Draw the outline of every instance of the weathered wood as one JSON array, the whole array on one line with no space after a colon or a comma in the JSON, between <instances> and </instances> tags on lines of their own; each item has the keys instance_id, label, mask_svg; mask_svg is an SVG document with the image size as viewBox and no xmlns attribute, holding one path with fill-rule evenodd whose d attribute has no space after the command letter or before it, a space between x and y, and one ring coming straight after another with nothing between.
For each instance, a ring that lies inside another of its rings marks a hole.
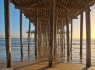
<instances>
[{"instance_id":1,"label":"weathered wood","mask_svg":"<svg viewBox=\"0 0 95 70\"><path fill-rule=\"evenodd\" d=\"M62 45L61 43L62 47L61 45L62 49L61 47L62 57L63 59L63 22L64 22L62 18L61 28L62 28L61 32L62 30L61 34L62 38L61 37Z\"/></svg>"},{"instance_id":2,"label":"weathered wood","mask_svg":"<svg viewBox=\"0 0 95 70\"><path fill-rule=\"evenodd\" d=\"M20 1L17 0L11 0L12 2L15 6L16 7L20 9L24 9L23 10L24 15L28 17L31 21L31 22L35 23L35 19L31 19L34 18L35 18L35 11L37 8L39 12L39 16L37 17L49 18L49 8L48 4L49 6L49 1L47 0L41 1L43 0L38 1L36 0L30 1L32 0L22 1L18 0ZM65 0L67 1L60 0L56 0L57 5L56 3L56 8L58 11L58 16L57 14L58 18L62 18L60 19L64 18L65 19L66 18L66 14L65 10L69 9L68 10L70 14L69 17L69 21L74 18L75 18L79 15L81 11L85 11L85 5L84 0L74 0L76 1L72 0ZM89 4L90 6L94 5L95 1L95 0L90 0ZM63 22L66 23L66 22L67 21ZM45 1L47 2L44 2ZM38 3L39 2L41 3ZM58 26L59 28L59 25Z\"/></svg>"},{"instance_id":3,"label":"weathered wood","mask_svg":"<svg viewBox=\"0 0 95 70\"><path fill-rule=\"evenodd\" d=\"M62 42L61 39L62 41L61 29L60 30L60 46L62 46Z\"/></svg>"},{"instance_id":4,"label":"weathered wood","mask_svg":"<svg viewBox=\"0 0 95 70\"><path fill-rule=\"evenodd\" d=\"M23 61L23 54L24 56L23 51L23 43L22 30L22 10L20 10L20 44L21 56L21 61Z\"/></svg>"},{"instance_id":5,"label":"weathered wood","mask_svg":"<svg viewBox=\"0 0 95 70\"><path fill-rule=\"evenodd\" d=\"M6 54L7 64L7 68L11 68L12 66L12 61L11 52L12 54L11 49L11 45L9 44L11 44L10 40L11 42L10 37L10 0L4 0L4 7L5 21L5 35L6 49Z\"/></svg>"},{"instance_id":6,"label":"weathered wood","mask_svg":"<svg viewBox=\"0 0 95 70\"><path fill-rule=\"evenodd\" d=\"M65 58L65 32L64 34L64 60ZM65 26L64 28L64 33L65 31Z\"/></svg>"},{"instance_id":7,"label":"weathered wood","mask_svg":"<svg viewBox=\"0 0 95 70\"><path fill-rule=\"evenodd\" d=\"M71 53L70 51L71 55L71 61L72 59L72 40L73 28L73 23L71 19L71 45L70 49Z\"/></svg>"},{"instance_id":8,"label":"weathered wood","mask_svg":"<svg viewBox=\"0 0 95 70\"><path fill-rule=\"evenodd\" d=\"M36 9L36 16L35 20L36 18L35 22L36 20L35 27L35 59L37 59L37 55L38 53L37 49L38 45L38 16L37 18L38 14Z\"/></svg>"},{"instance_id":9,"label":"weathered wood","mask_svg":"<svg viewBox=\"0 0 95 70\"><path fill-rule=\"evenodd\" d=\"M55 18L54 31L54 60L56 58L56 54L57 48L56 50L57 46L57 10L55 13Z\"/></svg>"},{"instance_id":10,"label":"weathered wood","mask_svg":"<svg viewBox=\"0 0 95 70\"><path fill-rule=\"evenodd\" d=\"M49 54L50 52L49 57L49 62L48 66L51 67L53 67L54 55L54 29L55 17L55 0L49 0L50 2L50 41Z\"/></svg>"},{"instance_id":11,"label":"weathered wood","mask_svg":"<svg viewBox=\"0 0 95 70\"><path fill-rule=\"evenodd\" d=\"M40 18L39 27L39 32L40 30L39 35L39 41L40 49L42 46L42 37L41 33L42 35L41 26L41 20ZM41 51L42 49L39 50ZM41 55L41 52L40 53Z\"/></svg>"},{"instance_id":12,"label":"weathered wood","mask_svg":"<svg viewBox=\"0 0 95 70\"><path fill-rule=\"evenodd\" d=\"M31 23L29 19L29 27L28 38L28 60L30 60L30 35Z\"/></svg>"},{"instance_id":13,"label":"weathered wood","mask_svg":"<svg viewBox=\"0 0 95 70\"><path fill-rule=\"evenodd\" d=\"M42 17L44 16L40 16L38 17L47 21L48 21L49 16L44 17L46 16ZM26 15L26 18L28 18L32 20L36 19L35 18L34 16L34 18L30 15ZM63 17L58 17L58 19L66 19L66 16L61 16ZM78 17L71 17L70 15L69 19L78 19Z\"/></svg>"},{"instance_id":14,"label":"weathered wood","mask_svg":"<svg viewBox=\"0 0 95 70\"><path fill-rule=\"evenodd\" d=\"M86 9L82 8L70 8L66 6L64 6L64 5L57 2L57 4L61 6L62 8L63 6L63 9L70 11L84 11Z\"/></svg>"},{"instance_id":15,"label":"weathered wood","mask_svg":"<svg viewBox=\"0 0 95 70\"><path fill-rule=\"evenodd\" d=\"M40 43L41 39L40 41L41 37L40 39L41 35L40 37L41 33L40 25L41 27L40 23L41 25L40 21L41 23L40 19L36 22L40 22L38 24L38 54L40 58L41 54L41 47L40 49L41 45L41 41Z\"/></svg>"},{"instance_id":16,"label":"weathered wood","mask_svg":"<svg viewBox=\"0 0 95 70\"><path fill-rule=\"evenodd\" d=\"M89 8L90 10L90 5L89 4L90 0L85 0L85 4L86 14L86 67L90 67L91 65L91 35L90 22L90 13Z\"/></svg>"},{"instance_id":17,"label":"weathered wood","mask_svg":"<svg viewBox=\"0 0 95 70\"><path fill-rule=\"evenodd\" d=\"M60 9L64 10L64 8L68 9L70 11L85 11L85 9L83 8L70 8L66 7L59 3L56 3L61 6L63 7L59 8L61 7L56 7L56 9ZM38 6L40 7L35 7L23 6L15 6L16 9L49 9L48 5L47 7L42 7Z\"/></svg>"},{"instance_id":18,"label":"weathered wood","mask_svg":"<svg viewBox=\"0 0 95 70\"><path fill-rule=\"evenodd\" d=\"M46 38L46 46L48 46L48 37L47 33L48 27L46 27L46 36L45 34Z\"/></svg>"},{"instance_id":19,"label":"weathered wood","mask_svg":"<svg viewBox=\"0 0 95 70\"><path fill-rule=\"evenodd\" d=\"M40 46L42 42L42 34L41 27L42 29L41 24L41 18L40 20L40 27L39 25L40 33Z\"/></svg>"},{"instance_id":20,"label":"weathered wood","mask_svg":"<svg viewBox=\"0 0 95 70\"><path fill-rule=\"evenodd\" d=\"M47 57L48 52L47 54L48 46L48 27L46 27L46 52L45 50L46 55L45 53L46 57Z\"/></svg>"},{"instance_id":21,"label":"weathered wood","mask_svg":"<svg viewBox=\"0 0 95 70\"><path fill-rule=\"evenodd\" d=\"M58 33L58 45L61 43L59 42L60 40L60 35Z\"/></svg>"},{"instance_id":22,"label":"weathered wood","mask_svg":"<svg viewBox=\"0 0 95 70\"><path fill-rule=\"evenodd\" d=\"M67 34L66 33L67 37L67 60L68 62L70 57L69 48L69 24L68 20L69 16L68 18L69 14L67 10L66 13L67 16L66 21L66 26L67 30L66 28Z\"/></svg>"},{"instance_id":23,"label":"weathered wood","mask_svg":"<svg viewBox=\"0 0 95 70\"><path fill-rule=\"evenodd\" d=\"M80 15L80 60L82 63L82 50L83 38L83 11Z\"/></svg>"}]
</instances>

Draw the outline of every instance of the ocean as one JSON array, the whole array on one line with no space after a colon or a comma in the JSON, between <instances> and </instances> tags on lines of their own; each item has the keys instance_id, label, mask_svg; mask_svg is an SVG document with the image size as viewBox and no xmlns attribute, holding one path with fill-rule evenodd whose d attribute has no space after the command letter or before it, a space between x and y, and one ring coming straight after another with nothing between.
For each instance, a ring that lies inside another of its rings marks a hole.
<instances>
[{"instance_id":1,"label":"ocean","mask_svg":"<svg viewBox=\"0 0 95 70\"><path fill-rule=\"evenodd\" d=\"M18 38L11 38L11 42L12 52L12 61L15 62L19 62L20 60L20 39ZM72 43L73 41L72 48L72 62L77 63L81 62L80 61L79 51L80 47L80 40L78 39L73 39ZM6 51L5 42L5 38L0 38L0 61L6 61ZM91 62L92 66L94 66L95 68L95 39L92 39L91 42ZM28 60L28 45L27 38L23 38L24 53L24 61ZM34 41L33 40L35 39L31 38L30 53L30 60L34 60L35 59L34 54L35 54L35 50L33 49L35 49L34 45ZM83 62L82 62L84 66L86 63L86 42L84 38L83 43Z\"/></svg>"},{"instance_id":2,"label":"ocean","mask_svg":"<svg viewBox=\"0 0 95 70\"><path fill-rule=\"evenodd\" d=\"M20 39L18 38L11 38L11 45L12 49L11 47L12 51L12 61L15 62L19 62L20 60ZM0 61L6 61L6 51L5 42L5 38L0 38ZM23 45L24 49L23 47L24 53L24 60L28 60L28 57L27 59L28 55L28 46L27 48L28 45L27 38L23 38ZM30 48L30 52L31 56L30 54L31 58L29 59L33 60L34 58L34 49L35 49L34 45L33 38L31 38L31 42L30 45L31 43Z\"/></svg>"}]
</instances>

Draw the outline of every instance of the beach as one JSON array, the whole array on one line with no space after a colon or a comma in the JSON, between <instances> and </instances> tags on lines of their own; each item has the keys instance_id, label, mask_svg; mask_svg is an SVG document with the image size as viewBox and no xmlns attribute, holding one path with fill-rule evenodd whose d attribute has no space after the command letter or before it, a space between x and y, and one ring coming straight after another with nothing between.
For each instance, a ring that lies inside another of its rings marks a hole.
<instances>
[{"instance_id":1,"label":"beach","mask_svg":"<svg viewBox=\"0 0 95 70\"><path fill-rule=\"evenodd\" d=\"M12 60L13 64L20 62L20 39L18 38L11 38L12 53ZM80 58L79 54L80 42L79 44L80 40L78 39L73 39L72 52L72 61L70 62L75 63L80 63ZM6 66L6 53L5 42L5 38L0 38L0 68L1 68ZM92 39L91 44L91 64L94 68L95 66L95 39ZM27 61L28 59L28 49L27 44L28 46L27 38L25 38L23 39L24 53L24 61ZM33 49L35 49L33 40L31 37L30 55L30 61L33 61L35 59L35 55L33 54L35 54L35 50ZM83 43L83 59L82 64L85 65L86 63L86 43L84 38ZM67 48L66 48L65 49L65 55L67 55L66 53L67 51L66 52ZM66 56L65 57L65 62L66 60ZM66 44L65 46L66 47Z\"/></svg>"}]
</instances>

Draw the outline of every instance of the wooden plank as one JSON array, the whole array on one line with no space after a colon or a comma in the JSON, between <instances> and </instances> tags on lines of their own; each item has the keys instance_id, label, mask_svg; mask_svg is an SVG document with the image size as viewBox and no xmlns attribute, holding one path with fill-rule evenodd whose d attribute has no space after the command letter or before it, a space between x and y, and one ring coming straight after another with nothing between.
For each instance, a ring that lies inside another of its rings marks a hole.
<instances>
[{"instance_id":1,"label":"wooden plank","mask_svg":"<svg viewBox=\"0 0 95 70\"><path fill-rule=\"evenodd\" d=\"M67 60L68 62L70 57L69 46L69 24L68 20L69 16L68 18L69 15L67 10L66 13L67 16L66 21L66 26L67 30L66 28L67 34L66 33L67 37Z\"/></svg>"},{"instance_id":2,"label":"wooden plank","mask_svg":"<svg viewBox=\"0 0 95 70\"><path fill-rule=\"evenodd\" d=\"M4 8L5 22L5 35L6 49L6 54L7 64L7 68L11 68L12 67L12 63L11 52L12 54L11 50L11 46L10 42L11 44L10 35L10 0L4 0Z\"/></svg>"},{"instance_id":3,"label":"wooden plank","mask_svg":"<svg viewBox=\"0 0 95 70\"><path fill-rule=\"evenodd\" d=\"M83 38L83 11L80 15L80 60L82 63L82 50Z\"/></svg>"},{"instance_id":4,"label":"wooden plank","mask_svg":"<svg viewBox=\"0 0 95 70\"><path fill-rule=\"evenodd\" d=\"M70 11L84 11L86 9L84 8L73 8L67 7L62 4L58 2L56 3L61 6L62 8L63 6L63 9Z\"/></svg>"},{"instance_id":5,"label":"wooden plank","mask_svg":"<svg viewBox=\"0 0 95 70\"><path fill-rule=\"evenodd\" d=\"M90 0L85 0L85 4L86 14L86 67L90 67L91 65L91 35L90 22L90 10L89 12L90 7L89 4Z\"/></svg>"},{"instance_id":6,"label":"wooden plank","mask_svg":"<svg viewBox=\"0 0 95 70\"><path fill-rule=\"evenodd\" d=\"M59 8L61 7L56 7L56 9L60 9L64 10L64 8L70 11L85 11L85 9L83 8L69 8L62 5L64 4L56 3L61 6L63 7ZM16 9L25 9L23 10L27 9L25 10L30 9L49 9L48 5L47 7L35 7L23 6L15 6Z\"/></svg>"},{"instance_id":7,"label":"wooden plank","mask_svg":"<svg viewBox=\"0 0 95 70\"><path fill-rule=\"evenodd\" d=\"M28 60L30 60L30 35L31 23L29 19L29 27L28 38Z\"/></svg>"},{"instance_id":8,"label":"wooden plank","mask_svg":"<svg viewBox=\"0 0 95 70\"><path fill-rule=\"evenodd\" d=\"M50 41L49 54L49 61L48 65L49 67L53 67L53 63L54 59L53 61L54 57L54 29L55 17L55 0L49 0L50 2Z\"/></svg>"},{"instance_id":9,"label":"wooden plank","mask_svg":"<svg viewBox=\"0 0 95 70\"><path fill-rule=\"evenodd\" d=\"M43 14L43 16L39 16L39 18L44 19L46 19L47 22L49 17L50 16L46 16L46 18ZM26 18L28 18L32 20L36 19L35 18L35 17L28 15L26 15ZM58 19L66 19L66 16L61 16L63 17L58 17ZM78 17L73 17L69 16L69 19L78 19Z\"/></svg>"},{"instance_id":10,"label":"wooden plank","mask_svg":"<svg viewBox=\"0 0 95 70\"><path fill-rule=\"evenodd\" d=\"M21 57L21 61L23 61L23 54L24 56L23 51L23 44L22 31L22 10L20 10L20 45Z\"/></svg>"}]
</instances>

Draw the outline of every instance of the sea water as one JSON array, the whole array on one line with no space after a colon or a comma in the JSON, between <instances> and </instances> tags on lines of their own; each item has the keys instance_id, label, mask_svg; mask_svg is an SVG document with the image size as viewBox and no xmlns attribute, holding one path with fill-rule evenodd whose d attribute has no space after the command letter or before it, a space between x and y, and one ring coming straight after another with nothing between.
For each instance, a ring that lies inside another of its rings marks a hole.
<instances>
[{"instance_id":1,"label":"sea water","mask_svg":"<svg viewBox=\"0 0 95 70\"><path fill-rule=\"evenodd\" d=\"M12 61L15 62L20 61L20 54L21 56L20 51L20 39L18 38L11 38L11 43L12 57ZM5 42L5 38L0 38L0 61L6 61L6 51ZM28 60L28 43L27 38L23 38L23 45L24 49L23 47L24 56L24 60ZM33 38L31 38L30 47L30 57L31 55L30 59L33 60L34 58L34 43Z\"/></svg>"},{"instance_id":2,"label":"sea water","mask_svg":"<svg viewBox=\"0 0 95 70\"><path fill-rule=\"evenodd\" d=\"M11 42L12 52L12 60L13 62L17 62L20 61L20 39L18 38L11 38ZM80 50L80 40L78 39L73 39L72 43L73 41L72 48L72 62L80 62L80 58L79 54ZM6 61L6 51L5 42L5 38L0 38L0 61ZM91 42L91 62L92 66L95 66L95 39L92 39ZM24 60L28 60L28 43L27 38L23 38L23 42L24 52ZM30 48L30 59L33 60L34 60L35 49L34 51L35 47L34 46L34 40L35 39L31 38L31 42L30 45L31 43ZM86 62L86 41L84 38L83 43L83 62L82 62L85 66ZM65 51L65 53L67 49L66 47Z\"/></svg>"}]
</instances>

